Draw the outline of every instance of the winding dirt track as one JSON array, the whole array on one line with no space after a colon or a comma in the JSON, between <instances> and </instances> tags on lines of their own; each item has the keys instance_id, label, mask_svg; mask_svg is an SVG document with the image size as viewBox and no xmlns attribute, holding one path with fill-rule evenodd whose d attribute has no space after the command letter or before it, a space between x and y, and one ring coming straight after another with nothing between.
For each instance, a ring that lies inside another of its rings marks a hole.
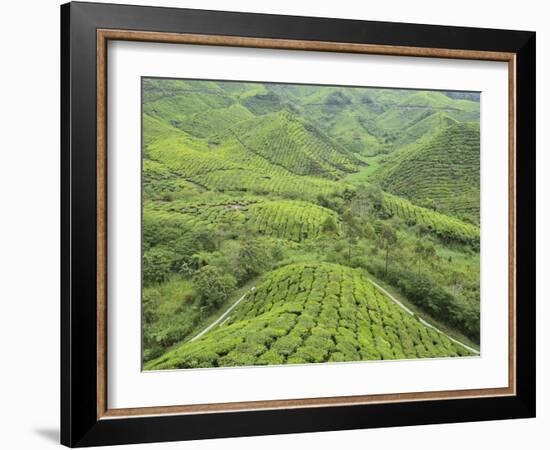
<instances>
[{"instance_id":1,"label":"winding dirt track","mask_svg":"<svg viewBox=\"0 0 550 450\"><path fill-rule=\"evenodd\" d=\"M479 355L480 351L466 345L450 336L436 327L430 324L423 319L417 315L419 321L424 325L445 336L449 339L455 343L472 352L477 355ZM412 316L416 314L393 296L386 290L371 279L369 277L369 281L379 290L399 306L406 312Z\"/></svg>"},{"instance_id":2,"label":"winding dirt track","mask_svg":"<svg viewBox=\"0 0 550 450\"><path fill-rule=\"evenodd\" d=\"M201 332L190 340L189 342L192 342L198 339L209 331L221 322L225 318L226 318L231 311L251 292L255 290L255 285L251 289L244 294L232 305L217 319L211 324Z\"/></svg>"}]
</instances>

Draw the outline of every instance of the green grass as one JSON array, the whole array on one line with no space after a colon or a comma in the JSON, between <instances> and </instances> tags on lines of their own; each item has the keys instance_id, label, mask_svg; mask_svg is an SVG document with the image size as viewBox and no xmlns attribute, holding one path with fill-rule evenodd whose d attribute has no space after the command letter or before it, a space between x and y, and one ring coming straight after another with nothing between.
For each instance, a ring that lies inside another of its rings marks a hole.
<instances>
[{"instance_id":1,"label":"green grass","mask_svg":"<svg viewBox=\"0 0 550 450\"><path fill-rule=\"evenodd\" d=\"M192 331L181 341L181 343L186 342L192 339L213 323L228 309L235 303L245 294L249 292L253 288L257 281L255 278L238 289L223 303L222 303L218 309L209 313L199 320ZM219 325L223 325L222 321Z\"/></svg>"},{"instance_id":2,"label":"green grass","mask_svg":"<svg viewBox=\"0 0 550 450\"><path fill-rule=\"evenodd\" d=\"M384 157L384 155L377 155L375 156L362 156L361 159L366 165L358 170L360 171L347 175L345 178L346 181L352 183L359 183L359 184L368 182L370 177L374 173L380 168L380 162Z\"/></svg>"},{"instance_id":3,"label":"green grass","mask_svg":"<svg viewBox=\"0 0 550 450\"><path fill-rule=\"evenodd\" d=\"M146 361L163 353L165 349L183 340L193 331L200 321L201 313L194 300L193 286L191 282L175 276L166 282L148 286L143 289L143 328L144 360Z\"/></svg>"},{"instance_id":4,"label":"green grass","mask_svg":"<svg viewBox=\"0 0 550 450\"><path fill-rule=\"evenodd\" d=\"M240 104L233 104L225 108L211 109L184 116L175 126L180 129L190 134L200 138L212 138L208 140L211 147L218 142L218 135L222 134L229 128L254 117L251 112Z\"/></svg>"},{"instance_id":5,"label":"green grass","mask_svg":"<svg viewBox=\"0 0 550 450\"><path fill-rule=\"evenodd\" d=\"M322 231L322 226L329 217L333 218L335 223L339 220L337 214L330 210L307 202L289 201L279 201L261 202L251 205L248 211L248 222L253 229L257 230L260 234L297 241L301 241L310 238L318 237Z\"/></svg>"},{"instance_id":6,"label":"green grass","mask_svg":"<svg viewBox=\"0 0 550 450\"><path fill-rule=\"evenodd\" d=\"M255 279L243 286L224 302L220 305L219 310L211 311L202 309L196 298L191 281L174 276L167 282L156 285L145 287L143 293L144 302L143 309L144 315L143 340L146 350L143 361L148 361L163 354L170 347L183 342L187 342L216 320L222 312L228 308L253 286Z\"/></svg>"},{"instance_id":7,"label":"green grass","mask_svg":"<svg viewBox=\"0 0 550 450\"><path fill-rule=\"evenodd\" d=\"M319 195L343 190L345 188L332 180L316 177L308 177L292 172L292 163L287 169L281 160L270 160L263 156L257 146L253 148L244 145L235 134L226 135L223 141L212 149L207 139L196 138L174 127L163 133L159 133L147 138L145 152L147 159L164 166L167 172L205 190L214 190L220 192L234 191L239 193L256 194L272 193L290 198L312 199ZM145 126L154 126L154 120L145 115ZM295 159L296 155L287 154Z\"/></svg>"}]
</instances>

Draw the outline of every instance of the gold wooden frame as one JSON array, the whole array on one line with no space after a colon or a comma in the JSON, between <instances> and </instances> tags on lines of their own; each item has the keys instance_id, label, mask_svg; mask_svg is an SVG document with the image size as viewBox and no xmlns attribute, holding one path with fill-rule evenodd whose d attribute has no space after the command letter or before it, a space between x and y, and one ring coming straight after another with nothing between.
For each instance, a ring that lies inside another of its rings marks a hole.
<instances>
[{"instance_id":1,"label":"gold wooden frame","mask_svg":"<svg viewBox=\"0 0 550 450\"><path fill-rule=\"evenodd\" d=\"M362 44L237 37L232 36L166 33L105 29L97 29L97 354L97 419L108 419L133 416L210 413L252 410L281 409L430 400L508 396L516 394L516 189L516 147L515 140L516 118L516 53ZM107 56L107 44L108 40L113 40L261 48L389 55L499 61L508 63L509 81L509 144L508 148L509 168L509 225L508 237L509 255L509 297L509 352L508 387L502 388L439 391L410 393L257 401L170 406L109 409L107 403L107 252Z\"/></svg>"}]
</instances>

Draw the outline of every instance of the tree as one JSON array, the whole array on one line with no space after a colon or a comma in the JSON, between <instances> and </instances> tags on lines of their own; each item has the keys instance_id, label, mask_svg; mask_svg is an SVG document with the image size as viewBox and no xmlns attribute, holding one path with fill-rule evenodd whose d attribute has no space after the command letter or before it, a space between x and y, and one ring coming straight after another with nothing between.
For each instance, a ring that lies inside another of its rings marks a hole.
<instances>
[{"instance_id":1,"label":"tree","mask_svg":"<svg viewBox=\"0 0 550 450\"><path fill-rule=\"evenodd\" d=\"M323 233L332 234L337 232L337 224L333 216L329 215L324 221L321 226L321 229Z\"/></svg>"},{"instance_id":2,"label":"tree","mask_svg":"<svg viewBox=\"0 0 550 450\"><path fill-rule=\"evenodd\" d=\"M385 252L385 263L384 276L387 276L389 257L390 253L390 249L397 241L397 235L393 227L383 222L380 234L382 242Z\"/></svg>"},{"instance_id":3,"label":"tree","mask_svg":"<svg viewBox=\"0 0 550 450\"><path fill-rule=\"evenodd\" d=\"M271 254L272 258L276 261L280 261L284 259L285 255L284 248L284 244L283 244L279 241L275 243L271 249Z\"/></svg>"},{"instance_id":4,"label":"tree","mask_svg":"<svg viewBox=\"0 0 550 450\"><path fill-rule=\"evenodd\" d=\"M257 276L270 269L273 263L272 255L268 248L260 242L256 241L250 241L244 243L238 252L237 257L238 276L241 282L245 282Z\"/></svg>"},{"instance_id":5,"label":"tree","mask_svg":"<svg viewBox=\"0 0 550 450\"><path fill-rule=\"evenodd\" d=\"M174 251L175 255L173 269L179 272L182 267L188 266L192 268L193 264L193 255L201 250L198 242L194 239L194 235L187 232L170 243L170 248Z\"/></svg>"},{"instance_id":6,"label":"tree","mask_svg":"<svg viewBox=\"0 0 550 450\"><path fill-rule=\"evenodd\" d=\"M436 249L432 242L427 242L424 246L423 257L424 261L429 263L433 266L435 260L439 259L438 258Z\"/></svg>"},{"instance_id":7,"label":"tree","mask_svg":"<svg viewBox=\"0 0 550 450\"><path fill-rule=\"evenodd\" d=\"M370 202L373 212L378 212L382 210L383 204L383 193L380 187L381 186L369 184L366 189L366 192Z\"/></svg>"},{"instance_id":8,"label":"tree","mask_svg":"<svg viewBox=\"0 0 550 450\"><path fill-rule=\"evenodd\" d=\"M143 319L145 323L150 324L156 322L159 318L158 307L161 297L160 292L156 289L148 288L143 290L142 301L142 309Z\"/></svg>"},{"instance_id":9,"label":"tree","mask_svg":"<svg viewBox=\"0 0 550 450\"><path fill-rule=\"evenodd\" d=\"M358 237L360 236L360 229L358 221L351 208L348 208L344 213L342 217L343 221L345 235L348 242L348 263L351 263L351 257L352 249L353 245L357 244Z\"/></svg>"},{"instance_id":10,"label":"tree","mask_svg":"<svg viewBox=\"0 0 550 450\"><path fill-rule=\"evenodd\" d=\"M433 262L437 255L436 250L434 246L431 242L425 242L421 239L417 239L414 248L415 260L417 263L417 268L418 274L420 274L421 262Z\"/></svg>"},{"instance_id":11,"label":"tree","mask_svg":"<svg viewBox=\"0 0 550 450\"><path fill-rule=\"evenodd\" d=\"M382 210L383 202L383 193L379 186L375 185L362 185L357 189L351 202L352 209L361 221L365 222L371 216L377 215Z\"/></svg>"},{"instance_id":12,"label":"tree","mask_svg":"<svg viewBox=\"0 0 550 450\"><path fill-rule=\"evenodd\" d=\"M223 221L217 225L216 232L215 237L216 235L216 248L220 248L222 244L229 236L231 232L231 224Z\"/></svg>"},{"instance_id":13,"label":"tree","mask_svg":"<svg viewBox=\"0 0 550 450\"><path fill-rule=\"evenodd\" d=\"M223 274L220 269L209 265L198 270L193 277L195 288L200 300L201 306L209 309L220 306L233 292L236 286L236 281L234 277L228 274Z\"/></svg>"},{"instance_id":14,"label":"tree","mask_svg":"<svg viewBox=\"0 0 550 450\"><path fill-rule=\"evenodd\" d=\"M355 193L355 195L351 203L351 209L358 217L362 222L365 220L365 216L370 212L370 200L366 189L364 186L360 186Z\"/></svg>"},{"instance_id":15,"label":"tree","mask_svg":"<svg viewBox=\"0 0 550 450\"><path fill-rule=\"evenodd\" d=\"M193 237L202 250L209 252L215 251L217 247L217 238L215 234L211 230L203 229L195 233Z\"/></svg>"},{"instance_id":16,"label":"tree","mask_svg":"<svg viewBox=\"0 0 550 450\"><path fill-rule=\"evenodd\" d=\"M415 243L414 249L415 261L417 264L417 272L419 276L420 274L420 264L422 260L422 256L424 247L421 239L417 239Z\"/></svg>"},{"instance_id":17,"label":"tree","mask_svg":"<svg viewBox=\"0 0 550 450\"><path fill-rule=\"evenodd\" d=\"M143 255L143 276L145 284L158 283L165 281L169 277L175 256L172 251L159 247L154 247L145 251Z\"/></svg>"},{"instance_id":18,"label":"tree","mask_svg":"<svg viewBox=\"0 0 550 450\"><path fill-rule=\"evenodd\" d=\"M179 266L178 271L182 276L186 278L190 276L193 272L194 270L192 266L189 262L185 261L182 261Z\"/></svg>"}]
</instances>

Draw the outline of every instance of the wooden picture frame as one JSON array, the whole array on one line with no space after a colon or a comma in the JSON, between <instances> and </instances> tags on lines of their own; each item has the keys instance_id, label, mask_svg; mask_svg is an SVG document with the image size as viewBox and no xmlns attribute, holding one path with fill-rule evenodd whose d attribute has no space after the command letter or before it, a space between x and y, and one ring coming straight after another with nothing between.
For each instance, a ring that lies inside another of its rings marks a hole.
<instances>
[{"instance_id":1,"label":"wooden picture frame","mask_svg":"<svg viewBox=\"0 0 550 450\"><path fill-rule=\"evenodd\" d=\"M359 21L85 3L76 2L61 6L62 89L61 94L62 189L61 270L61 388L61 442L69 446L84 446L316 431L530 417L535 415L535 35L529 32ZM107 310L106 301L107 259L107 181L107 42L111 40L174 43L370 54L505 61L509 69L509 319L509 382L506 388L244 402L120 409L110 409L107 404Z\"/></svg>"}]
</instances>

